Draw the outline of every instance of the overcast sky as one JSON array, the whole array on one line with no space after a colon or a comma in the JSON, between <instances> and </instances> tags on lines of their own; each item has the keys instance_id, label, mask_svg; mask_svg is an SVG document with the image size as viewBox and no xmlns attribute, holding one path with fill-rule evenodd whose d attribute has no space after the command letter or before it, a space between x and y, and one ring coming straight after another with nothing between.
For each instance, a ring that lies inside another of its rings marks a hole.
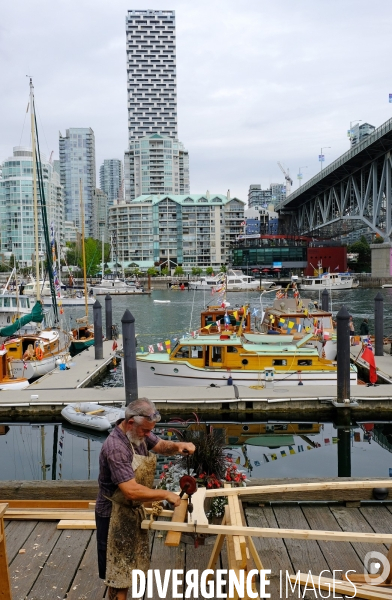
<instances>
[{"instance_id":1,"label":"overcast sky","mask_svg":"<svg viewBox=\"0 0 392 600\"><path fill-rule=\"evenodd\" d=\"M325 2L310 0L246 0L150 1L128 2L121 0L13 0L2 4L0 23L0 161L11 155L13 146L29 143L29 123L25 116L29 92L26 74L33 75L41 146L41 151L58 159L58 132L71 127L90 127L95 131L97 171L104 158L122 158L127 145L125 18L128 9L172 9L176 10L178 115L179 138L189 151L191 192L230 193L246 201L249 184L260 183L264 187L284 180L276 161L289 168L296 189L298 168L303 166L304 182L320 170L318 159L321 147L325 147L326 165L349 148L347 133L351 120L360 119L377 127L392 116L392 104L388 104L388 94L392 93L391 54L392 13L388 0L329 0Z\"/></svg>"}]
</instances>

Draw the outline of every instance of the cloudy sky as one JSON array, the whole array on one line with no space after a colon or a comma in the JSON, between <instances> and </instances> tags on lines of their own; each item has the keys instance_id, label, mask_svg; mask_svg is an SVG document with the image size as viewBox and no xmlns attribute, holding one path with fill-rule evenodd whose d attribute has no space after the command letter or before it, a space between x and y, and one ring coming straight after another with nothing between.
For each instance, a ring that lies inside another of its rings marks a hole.
<instances>
[{"instance_id":1,"label":"cloudy sky","mask_svg":"<svg viewBox=\"0 0 392 600\"><path fill-rule=\"evenodd\" d=\"M296 188L298 170L301 166L305 181L319 171L318 155L324 146L327 165L349 148L347 133L351 121L360 119L377 127L392 116L392 104L388 104L388 94L392 93L391 58L392 13L387 0L331 0L327 2L280 0L200 0L193 2L186 0L127 2L123 0L15 0L2 4L0 27L0 161L11 155L13 145L29 144L29 123L25 116L29 92L27 74L33 75L42 153L58 158L58 132L71 127L90 127L95 131L97 171L104 158L122 158L127 145L125 19L127 9L172 9L176 10L178 110L179 138L190 152L191 192L231 193L246 201L249 183L261 183L263 187L284 180L276 161L289 168Z\"/></svg>"}]
</instances>

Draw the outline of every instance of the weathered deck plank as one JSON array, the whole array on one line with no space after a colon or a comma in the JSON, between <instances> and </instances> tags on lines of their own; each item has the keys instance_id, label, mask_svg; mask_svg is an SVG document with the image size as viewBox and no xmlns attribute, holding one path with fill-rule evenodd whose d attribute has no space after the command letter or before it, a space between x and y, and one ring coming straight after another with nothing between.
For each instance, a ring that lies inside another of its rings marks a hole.
<instances>
[{"instance_id":1,"label":"weathered deck plank","mask_svg":"<svg viewBox=\"0 0 392 600\"><path fill-rule=\"evenodd\" d=\"M165 534L161 535L159 531L155 533L152 545L151 558L151 568L159 569L162 583L163 581L166 569L170 570L175 569L185 570L185 557L186 555L183 542L177 547L171 547L165 546ZM171 579L170 581L168 591L167 600L172 600L171 588ZM160 520L168 521L169 519L165 518ZM156 595L156 588L154 591Z\"/></svg>"},{"instance_id":2,"label":"weathered deck plank","mask_svg":"<svg viewBox=\"0 0 392 600\"><path fill-rule=\"evenodd\" d=\"M96 533L94 531L87 548L72 584L71 588L67 595L67 600L82 600L86 599L91 600L102 600L106 591L106 587L98 575L96 538Z\"/></svg>"},{"instance_id":3,"label":"weathered deck plank","mask_svg":"<svg viewBox=\"0 0 392 600\"><path fill-rule=\"evenodd\" d=\"M55 529L55 524L46 522L38 522L28 538L23 545L25 553L21 554L17 554L10 568L10 575L12 587L13 600L24 600L34 584L46 562L52 550L56 544L61 533Z\"/></svg>"},{"instance_id":4,"label":"weathered deck plank","mask_svg":"<svg viewBox=\"0 0 392 600\"><path fill-rule=\"evenodd\" d=\"M83 531L75 531L71 536L67 530L62 532L41 573L32 589L27 596L27 600L52 600L58 596L62 599L70 588L84 553L92 534L91 531L81 530Z\"/></svg>"},{"instance_id":5,"label":"weathered deck plank","mask_svg":"<svg viewBox=\"0 0 392 600\"><path fill-rule=\"evenodd\" d=\"M370 533L374 531L362 514L359 508L331 507L331 511L337 520L342 530L347 531L355 532ZM352 545L362 562L367 552L376 550L385 554L386 554L386 548L383 544L378 544L376 549L372 543L355 542Z\"/></svg>"},{"instance_id":6,"label":"weathered deck plank","mask_svg":"<svg viewBox=\"0 0 392 600\"><path fill-rule=\"evenodd\" d=\"M31 521L17 522L5 521L6 526L5 530L6 536L8 563L11 564L15 557L23 546L26 540L27 540L31 533L37 525L37 521Z\"/></svg>"}]
</instances>

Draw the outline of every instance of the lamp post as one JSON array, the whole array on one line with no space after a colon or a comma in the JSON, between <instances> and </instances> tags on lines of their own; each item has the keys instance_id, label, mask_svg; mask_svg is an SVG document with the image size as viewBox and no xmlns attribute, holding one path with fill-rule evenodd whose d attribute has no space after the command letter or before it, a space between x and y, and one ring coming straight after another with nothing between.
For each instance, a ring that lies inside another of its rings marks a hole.
<instances>
[{"instance_id":1,"label":"lamp post","mask_svg":"<svg viewBox=\"0 0 392 600\"><path fill-rule=\"evenodd\" d=\"M298 187L300 187L301 186L303 174L301 173L301 169L308 168L307 166L302 166L304 167L299 167L299 171L297 176L298 182Z\"/></svg>"},{"instance_id":2,"label":"lamp post","mask_svg":"<svg viewBox=\"0 0 392 600\"><path fill-rule=\"evenodd\" d=\"M324 159L323 150L331 148L332 147L322 147L321 150L319 158L320 164L320 171L322 171Z\"/></svg>"},{"instance_id":3,"label":"lamp post","mask_svg":"<svg viewBox=\"0 0 392 600\"><path fill-rule=\"evenodd\" d=\"M350 142L350 148L352 145L352 138L353 140L352 131L352 124L358 123L363 121L359 119L354 119L356 120L350 121L350 125L349 136L348 135Z\"/></svg>"}]
</instances>

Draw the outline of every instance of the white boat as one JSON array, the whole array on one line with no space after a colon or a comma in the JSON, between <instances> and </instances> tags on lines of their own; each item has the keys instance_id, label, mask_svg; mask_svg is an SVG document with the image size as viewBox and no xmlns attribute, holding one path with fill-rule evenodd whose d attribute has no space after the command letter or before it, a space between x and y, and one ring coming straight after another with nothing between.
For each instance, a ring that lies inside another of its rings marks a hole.
<instances>
[{"instance_id":1,"label":"white boat","mask_svg":"<svg viewBox=\"0 0 392 600\"><path fill-rule=\"evenodd\" d=\"M8 351L5 349L0 349L0 390L10 390L14 391L23 389L29 386L29 381L25 377L19 378L16 377L12 369L10 361L8 359Z\"/></svg>"},{"instance_id":2,"label":"white boat","mask_svg":"<svg viewBox=\"0 0 392 600\"><path fill-rule=\"evenodd\" d=\"M198 290L217 289L225 284L227 292L238 291L242 291L251 290L256 291L260 289L260 280L257 280L253 277L245 275L241 270L230 270L226 273L222 272L215 276L208 277L202 277L197 281L189 282L189 289ZM265 289L269 288L274 282L270 280L261 280L261 286Z\"/></svg>"},{"instance_id":3,"label":"white boat","mask_svg":"<svg viewBox=\"0 0 392 600\"><path fill-rule=\"evenodd\" d=\"M74 293L73 295L60 295L60 297L56 296L57 298L57 302L63 306L85 306L86 302L85 303L85 298L83 294ZM42 299L44 306L51 306L52 302L51 297L44 296ZM92 305L95 303L96 299L92 294L87 297L87 304Z\"/></svg>"},{"instance_id":4,"label":"white boat","mask_svg":"<svg viewBox=\"0 0 392 600\"><path fill-rule=\"evenodd\" d=\"M153 302L156 303L164 304L171 303L171 301L169 300L160 300L154 299Z\"/></svg>"},{"instance_id":5,"label":"white boat","mask_svg":"<svg viewBox=\"0 0 392 600\"><path fill-rule=\"evenodd\" d=\"M62 417L73 425L79 426L98 431L106 431L115 425L119 419L123 419L125 415L125 411L123 408L119 408L104 406L97 403L75 403L73 404L68 404L61 412Z\"/></svg>"},{"instance_id":6,"label":"white boat","mask_svg":"<svg viewBox=\"0 0 392 600\"><path fill-rule=\"evenodd\" d=\"M332 290L339 290L355 288L359 286L359 281L350 273L331 273L327 272L315 277L308 277L303 279L300 285L301 290L316 291L325 289Z\"/></svg>"},{"instance_id":7,"label":"white boat","mask_svg":"<svg viewBox=\"0 0 392 600\"><path fill-rule=\"evenodd\" d=\"M384 284L383 283L382 288L392 288L392 284Z\"/></svg>"},{"instance_id":8,"label":"white boat","mask_svg":"<svg viewBox=\"0 0 392 600\"><path fill-rule=\"evenodd\" d=\"M133 283L128 283L117 278L115 279L102 279L100 283L92 287L93 294L97 295L116 294L120 295L135 294L140 294L145 293L143 287L137 284Z\"/></svg>"},{"instance_id":9,"label":"white boat","mask_svg":"<svg viewBox=\"0 0 392 600\"><path fill-rule=\"evenodd\" d=\"M22 296L18 296L14 293L9 292L5 292L0 295L0 328L8 326L21 316L25 315L30 313L34 302L30 302L30 298L25 298Z\"/></svg>"}]
</instances>

